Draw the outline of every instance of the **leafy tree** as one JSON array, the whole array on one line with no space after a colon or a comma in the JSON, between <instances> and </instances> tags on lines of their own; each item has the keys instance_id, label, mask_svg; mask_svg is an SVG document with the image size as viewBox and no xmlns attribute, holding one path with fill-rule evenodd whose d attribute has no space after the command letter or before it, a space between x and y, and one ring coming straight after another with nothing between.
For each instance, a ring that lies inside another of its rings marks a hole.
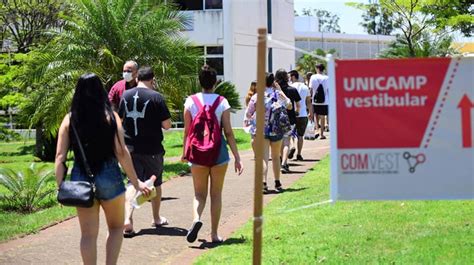
<instances>
[{"instance_id":1,"label":"leafy tree","mask_svg":"<svg viewBox=\"0 0 474 265\"><path fill-rule=\"evenodd\" d=\"M380 55L381 58L395 58L418 57L443 57L457 53L451 47L452 37L448 34L443 34L426 31L425 30L414 39L415 46L412 48L415 53L413 57L411 53L412 51L408 47L406 39L399 37L393 42L389 45L388 49L384 50Z\"/></svg>"},{"instance_id":2,"label":"leafy tree","mask_svg":"<svg viewBox=\"0 0 474 265\"><path fill-rule=\"evenodd\" d=\"M327 51L325 51L321 49L317 49L311 54L304 54L303 56L299 58L296 65L297 67L297 71L301 72L302 74L306 74L307 72L311 72L315 73L316 65L320 63L324 64L326 66L327 62L323 59L327 54L331 54L336 55L337 53L335 49L331 49Z\"/></svg>"},{"instance_id":3,"label":"leafy tree","mask_svg":"<svg viewBox=\"0 0 474 265\"><path fill-rule=\"evenodd\" d=\"M423 6L422 11L423 13L430 14L433 18L433 22L437 30L446 30L448 27L454 30L458 30L462 33L467 37L473 36L474 32L474 5L472 0L437 0L428 5Z\"/></svg>"},{"instance_id":4,"label":"leafy tree","mask_svg":"<svg viewBox=\"0 0 474 265\"><path fill-rule=\"evenodd\" d=\"M418 53L416 48L424 43L416 43L427 38L422 35L429 33L434 33L440 36L445 35L445 30L449 30L448 26L452 27L453 29L457 27L462 28L468 23L474 23L474 18L471 13L466 14L466 9L457 10L454 3L451 9L456 9L456 15L454 17L446 18L450 13L448 12L451 8L448 8L446 12L435 9L433 11L432 6L439 6L439 9L443 9L445 4L452 1L438 0L380 0L381 7L386 9L393 16L393 20L398 23L398 28L401 33L399 37L401 41L398 44L406 45L409 57L416 57ZM459 0L455 0L456 3L464 3L464 1Z\"/></svg>"},{"instance_id":5,"label":"leafy tree","mask_svg":"<svg viewBox=\"0 0 474 265\"><path fill-rule=\"evenodd\" d=\"M358 9L364 12L362 16L363 20L360 24L365 30L368 34L375 35L379 34L384 35L390 35L396 25L396 24L393 20L392 15L387 9L381 6L377 3L373 3L365 4L361 3L349 2L347 5Z\"/></svg>"},{"instance_id":6,"label":"leafy tree","mask_svg":"<svg viewBox=\"0 0 474 265\"><path fill-rule=\"evenodd\" d=\"M55 38L38 55L27 83L36 85L37 90L32 94L30 104L26 108L26 113L30 113L30 121L32 125L41 124L48 134L55 134L64 115L68 112L77 78L87 72L97 73L108 90L121 77L122 67L126 60L134 59L141 65L149 65L154 68L158 91L165 95L169 104L172 109L181 108L183 99L188 93L190 80L195 80L200 54L192 47L190 42L182 37L181 31L189 21L189 17L175 8L169 1L143 0L78 0L72 4L72 16L66 16L63 31L50 32Z\"/></svg>"},{"instance_id":7,"label":"leafy tree","mask_svg":"<svg viewBox=\"0 0 474 265\"><path fill-rule=\"evenodd\" d=\"M301 13L305 16L313 16L317 18L318 20L318 31L321 32L330 32L339 33L341 32L339 24L339 16L328 11L319 9L312 9L314 10L304 8Z\"/></svg>"},{"instance_id":8,"label":"leafy tree","mask_svg":"<svg viewBox=\"0 0 474 265\"><path fill-rule=\"evenodd\" d=\"M36 44L40 39L46 37L42 33L46 30L52 27L60 27L62 23L60 16L61 11L66 9L66 5L64 1L56 0L29 0L25 1L11 0L0 0L0 24L2 28L2 42L7 35L14 41L17 51L21 53L25 53L29 51L32 45Z\"/></svg>"}]
</instances>

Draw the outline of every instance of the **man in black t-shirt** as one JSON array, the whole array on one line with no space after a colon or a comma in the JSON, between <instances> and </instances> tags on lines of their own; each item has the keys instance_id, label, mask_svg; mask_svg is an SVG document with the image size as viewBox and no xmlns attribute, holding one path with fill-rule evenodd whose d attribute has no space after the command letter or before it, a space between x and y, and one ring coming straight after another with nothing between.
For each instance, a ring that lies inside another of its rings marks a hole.
<instances>
[{"instance_id":1,"label":"man in black t-shirt","mask_svg":"<svg viewBox=\"0 0 474 265\"><path fill-rule=\"evenodd\" d=\"M288 74L285 69L280 69L276 72L275 77L276 81L279 85L286 96L291 100L292 106L292 110L287 110L289 118L290 123L293 129L296 123L296 118L299 114L301 98L296 88L292 87L288 85L289 77L288 79ZM281 168L281 173L288 173L290 172L288 164L287 165L289 147L290 143L290 138L293 130L283 138L281 154L282 163Z\"/></svg>"},{"instance_id":2,"label":"man in black t-shirt","mask_svg":"<svg viewBox=\"0 0 474 265\"><path fill-rule=\"evenodd\" d=\"M163 166L163 158L165 151L162 144L163 138L162 129L168 130L171 126L170 113L161 94L153 90L154 84L154 75L153 70L149 67L143 67L138 70L138 86L125 91L120 102L119 109L119 115L122 117L123 127L125 131L125 142L131 153L133 164L139 179L145 182L154 175L156 179L154 183L158 195L151 200L154 220L153 226L160 226L168 224L167 220L159 214L161 198L161 190ZM127 190L126 209L126 217L124 231L124 236L130 236L134 234L132 218L133 210L130 205L130 201L135 193L133 187Z\"/></svg>"}]
</instances>

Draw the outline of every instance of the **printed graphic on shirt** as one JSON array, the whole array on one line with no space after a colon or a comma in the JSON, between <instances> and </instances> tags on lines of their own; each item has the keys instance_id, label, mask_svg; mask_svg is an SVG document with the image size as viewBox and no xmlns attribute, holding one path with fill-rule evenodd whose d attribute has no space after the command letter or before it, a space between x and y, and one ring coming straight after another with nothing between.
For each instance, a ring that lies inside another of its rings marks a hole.
<instances>
[{"instance_id":1,"label":"printed graphic on shirt","mask_svg":"<svg viewBox=\"0 0 474 265\"><path fill-rule=\"evenodd\" d=\"M138 90L133 97L134 98L133 107L133 108L130 112L128 107L128 103L124 97L126 117L129 118L133 119L134 123L135 132L135 136L137 136L139 132L138 129L137 124L137 120L140 118L144 119L145 117L146 109L148 104L150 100L147 100L144 104L142 111L138 111L137 108L137 101L139 97L138 94Z\"/></svg>"}]
</instances>

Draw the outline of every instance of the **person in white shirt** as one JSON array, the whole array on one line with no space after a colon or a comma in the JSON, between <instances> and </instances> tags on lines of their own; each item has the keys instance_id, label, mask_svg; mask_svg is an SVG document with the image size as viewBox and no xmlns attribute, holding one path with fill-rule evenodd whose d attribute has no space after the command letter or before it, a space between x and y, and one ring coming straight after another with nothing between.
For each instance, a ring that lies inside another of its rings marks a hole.
<instances>
[{"instance_id":1,"label":"person in white shirt","mask_svg":"<svg viewBox=\"0 0 474 265\"><path fill-rule=\"evenodd\" d=\"M296 118L296 124L295 128L297 136L297 145L295 145L294 137L292 147L289 152L288 157L290 159L292 159L296 148L297 152L296 160L303 161L303 158L301 154L304 140L304 136L305 132L308 122L308 106L311 106L311 98L309 88L303 83L298 81L299 79L299 74L297 70L293 70L289 72L290 76L291 85L296 88L302 100L300 102L300 109L299 114ZM294 147L297 146L297 148Z\"/></svg>"},{"instance_id":2,"label":"person in white shirt","mask_svg":"<svg viewBox=\"0 0 474 265\"><path fill-rule=\"evenodd\" d=\"M310 84L312 104L313 108L310 108L310 119L315 121L315 130L317 130L318 123L319 125L320 134L315 135L316 138L320 136L321 141L322 140L327 138L324 136L325 120L328 113L329 94L328 85L328 76L324 74L325 66L322 64L318 64L316 67L316 74L312 75L309 84ZM323 89L322 94L318 91L318 88L321 84Z\"/></svg>"}]
</instances>

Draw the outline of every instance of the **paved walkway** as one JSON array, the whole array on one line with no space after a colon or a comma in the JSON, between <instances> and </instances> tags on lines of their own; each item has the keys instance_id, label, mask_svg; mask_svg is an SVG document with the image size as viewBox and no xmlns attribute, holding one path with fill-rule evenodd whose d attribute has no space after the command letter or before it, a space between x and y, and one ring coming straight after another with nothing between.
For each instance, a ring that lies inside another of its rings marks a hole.
<instances>
[{"instance_id":1,"label":"paved walkway","mask_svg":"<svg viewBox=\"0 0 474 265\"><path fill-rule=\"evenodd\" d=\"M151 227L151 209L149 203L134 212L135 230L140 234L131 239L124 239L118 264L191 264L196 257L214 246L206 241L210 241L210 229L209 198L203 216L203 227L196 242L192 244L187 243L185 239L186 232L192 221L192 211L193 187L191 176L175 178L163 184L163 190L162 215L169 219L171 225L157 229ZM80 237L80 231L77 218L73 218L32 235L0 244L0 264L81 264L79 245ZM245 170L241 176L237 176L230 164L226 177L223 194L223 206L220 230L221 236L227 238L238 228L252 217L253 209L253 191L254 163L252 151L243 151L241 155ZM320 159L329 153L329 136L327 140L306 141L302 155L308 160L301 162L291 161L290 166L294 173L282 175L281 181L285 188L299 178ZM105 264L105 242L107 231L104 215L101 215L101 224L98 242L98 264ZM276 194L264 195L264 202L268 203ZM273 174L269 171L269 183L273 184Z\"/></svg>"}]
</instances>

